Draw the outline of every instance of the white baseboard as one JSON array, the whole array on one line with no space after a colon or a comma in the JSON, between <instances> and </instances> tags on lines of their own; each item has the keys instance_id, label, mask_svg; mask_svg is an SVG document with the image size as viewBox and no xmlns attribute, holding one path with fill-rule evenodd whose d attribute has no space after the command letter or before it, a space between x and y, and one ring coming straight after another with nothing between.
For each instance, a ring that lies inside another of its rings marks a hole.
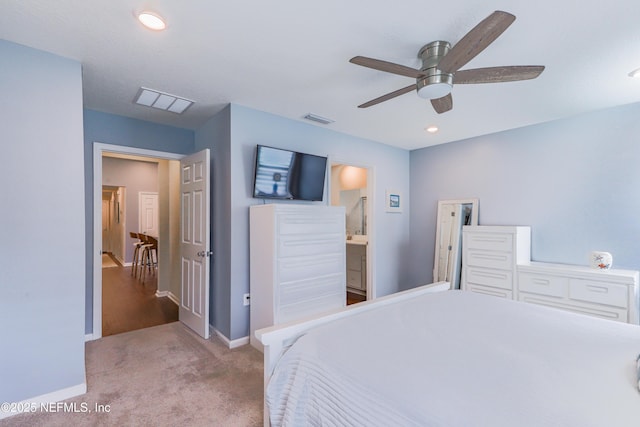
<instances>
[{"instance_id":1,"label":"white baseboard","mask_svg":"<svg viewBox=\"0 0 640 427\"><path fill-rule=\"evenodd\" d=\"M156 291L156 297L167 297L178 306L179 306L179 299L170 291Z\"/></svg>"},{"instance_id":2,"label":"white baseboard","mask_svg":"<svg viewBox=\"0 0 640 427\"><path fill-rule=\"evenodd\" d=\"M86 379L84 383L42 395L16 403L15 407L16 411L0 411L0 420L20 413L29 411L34 408L39 409L41 404L46 405L53 403L58 402L84 394L87 392Z\"/></svg>"},{"instance_id":3,"label":"white baseboard","mask_svg":"<svg viewBox=\"0 0 640 427\"><path fill-rule=\"evenodd\" d=\"M90 341L92 341L96 339L97 338L95 338L93 333L89 333L91 334L85 334L85 342Z\"/></svg>"},{"instance_id":4,"label":"white baseboard","mask_svg":"<svg viewBox=\"0 0 640 427\"><path fill-rule=\"evenodd\" d=\"M222 340L225 345L230 349L236 348L244 345L249 344L249 338L248 336L233 340L229 340L224 334L214 327L210 325L210 328L214 331L218 338Z\"/></svg>"},{"instance_id":5,"label":"white baseboard","mask_svg":"<svg viewBox=\"0 0 640 427\"><path fill-rule=\"evenodd\" d=\"M231 349L243 346L249 344L249 336L244 337L240 338L230 341L229 346L230 350Z\"/></svg>"}]
</instances>

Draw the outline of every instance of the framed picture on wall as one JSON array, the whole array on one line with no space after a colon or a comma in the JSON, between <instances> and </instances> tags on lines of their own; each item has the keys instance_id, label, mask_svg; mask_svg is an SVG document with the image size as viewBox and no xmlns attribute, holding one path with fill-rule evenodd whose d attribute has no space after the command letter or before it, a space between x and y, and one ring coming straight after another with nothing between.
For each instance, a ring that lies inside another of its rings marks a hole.
<instances>
[{"instance_id":1,"label":"framed picture on wall","mask_svg":"<svg viewBox=\"0 0 640 427\"><path fill-rule=\"evenodd\" d=\"M402 212L403 208L404 200L401 192L394 190L387 190L386 193L385 204L387 212L398 213Z\"/></svg>"}]
</instances>

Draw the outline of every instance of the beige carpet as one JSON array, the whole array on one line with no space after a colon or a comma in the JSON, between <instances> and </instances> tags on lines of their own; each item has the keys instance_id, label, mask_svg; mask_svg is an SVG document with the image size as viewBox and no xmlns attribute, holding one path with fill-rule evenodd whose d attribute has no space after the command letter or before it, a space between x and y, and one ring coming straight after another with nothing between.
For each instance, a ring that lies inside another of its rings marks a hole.
<instances>
[{"instance_id":1,"label":"beige carpet","mask_svg":"<svg viewBox=\"0 0 640 427\"><path fill-rule=\"evenodd\" d=\"M73 413L42 413L20 414L0 421L0 426L226 426L262 426L262 410L263 382L262 354L248 345L230 351L219 339L203 340L178 322L168 324L107 337L86 344L86 358L88 393L65 402L75 402L78 409L83 404L93 411L96 405L109 405L109 412Z\"/></svg>"}]
</instances>

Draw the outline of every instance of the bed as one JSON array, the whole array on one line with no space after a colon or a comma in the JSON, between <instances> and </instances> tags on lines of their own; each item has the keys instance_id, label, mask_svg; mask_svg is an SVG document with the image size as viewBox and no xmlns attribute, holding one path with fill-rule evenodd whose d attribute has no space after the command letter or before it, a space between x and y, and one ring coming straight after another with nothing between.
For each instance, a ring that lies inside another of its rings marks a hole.
<instances>
[{"instance_id":1,"label":"bed","mask_svg":"<svg viewBox=\"0 0 640 427\"><path fill-rule=\"evenodd\" d=\"M256 331L256 335L265 347L265 425L284 426L318 425L399 426L640 426L640 411L637 359L640 352L640 327L576 314L545 307L463 291L446 291L448 284L438 283L349 307L322 317Z\"/></svg>"}]
</instances>

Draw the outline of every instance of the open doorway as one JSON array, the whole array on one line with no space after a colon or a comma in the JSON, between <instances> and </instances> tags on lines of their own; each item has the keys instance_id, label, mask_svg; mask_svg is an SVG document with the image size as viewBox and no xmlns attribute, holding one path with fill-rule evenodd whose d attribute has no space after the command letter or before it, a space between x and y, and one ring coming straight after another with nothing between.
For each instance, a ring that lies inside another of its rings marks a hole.
<instances>
[{"instance_id":1,"label":"open doorway","mask_svg":"<svg viewBox=\"0 0 640 427\"><path fill-rule=\"evenodd\" d=\"M179 231L180 225L180 188L179 180L180 170L179 161L184 155L128 147L94 143L93 167L94 171L94 252L92 322L92 332L86 339L97 339L103 336L102 326L103 322L103 272L114 276L119 272L113 268L102 269L103 230L102 221L103 155L113 158L134 158L157 164L159 185L159 236L164 236L159 242L157 250L158 268L154 275L149 274L145 280L149 280L145 285L146 289L153 288L152 297L175 297L176 301L170 303L177 303L180 287ZM129 236L128 232L132 222L128 223L123 213L133 211L132 207L138 203L126 203L121 199L119 204L120 224L124 234L122 259L119 263L122 268L131 268L133 257L134 239ZM126 286L125 279L131 279L130 270L122 270L120 278L123 282L121 286ZM125 302L129 300L124 293L116 291L116 297ZM113 187L120 187L116 182L106 182ZM113 210L112 221L118 218ZM170 188L166 194L164 188ZM137 217L137 208L134 213ZM137 197L137 192L132 196Z\"/></svg>"},{"instance_id":2,"label":"open doorway","mask_svg":"<svg viewBox=\"0 0 640 427\"><path fill-rule=\"evenodd\" d=\"M375 294L372 277L372 254L373 224L370 206L372 206L371 175L369 168L342 163L332 163L331 168L331 206L344 206L346 212L345 229L346 261L346 292L347 304L352 304L374 298Z\"/></svg>"},{"instance_id":3,"label":"open doorway","mask_svg":"<svg viewBox=\"0 0 640 427\"><path fill-rule=\"evenodd\" d=\"M178 300L174 293L161 284L167 282L162 276L170 273L174 266L161 270L158 255L158 242L171 242L173 236L167 235L166 228L160 233L159 195L161 191L163 199L171 200L170 188L177 185L162 185L163 178L160 173L162 165L177 168L179 161L104 152L102 156L102 199L103 204L102 223L102 337L178 321ZM178 173L174 173L171 179L178 180ZM180 195L174 194L173 199L178 200ZM171 216L165 212L164 217Z\"/></svg>"}]
</instances>

